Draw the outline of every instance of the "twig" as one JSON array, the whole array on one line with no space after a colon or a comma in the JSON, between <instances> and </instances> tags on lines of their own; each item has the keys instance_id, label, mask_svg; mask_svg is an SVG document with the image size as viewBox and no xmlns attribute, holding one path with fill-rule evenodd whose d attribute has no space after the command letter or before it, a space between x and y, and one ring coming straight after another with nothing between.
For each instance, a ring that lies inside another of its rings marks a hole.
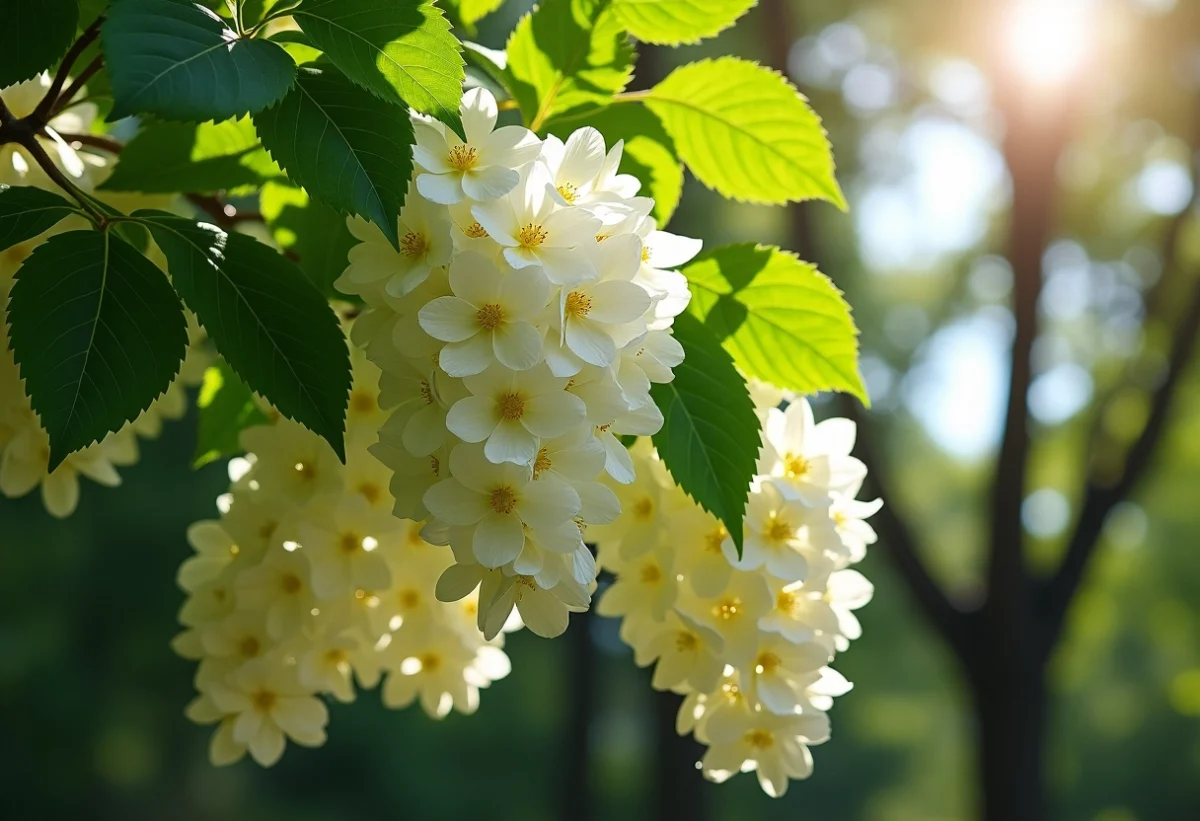
<instances>
[{"instance_id":1,"label":"twig","mask_svg":"<svg viewBox=\"0 0 1200 821\"><path fill-rule=\"evenodd\" d=\"M82 145L100 149L110 153L119 155L124 147L120 142L98 135L70 133L60 133L59 135L66 143L78 143Z\"/></svg>"},{"instance_id":2,"label":"twig","mask_svg":"<svg viewBox=\"0 0 1200 821\"><path fill-rule=\"evenodd\" d=\"M2 98L0 98L0 126L10 123L16 119Z\"/></svg>"},{"instance_id":3,"label":"twig","mask_svg":"<svg viewBox=\"0 0 1200 821\"><path fill-rule=\"evenodd\" d=\"M107 216L101 212L91 203L86 194L79 189L58 167L48 155L35 137L31 136L21 141L21 145L32 155L37 163L50 178L61 188L72 195L85 211L89 213L96 221L102 225L107 222Z\"/></svg>"},{"instance_id":4,"label":"twig","mask_svg":"<svg viewBox=\"0 0 1200 821\"><path fill-rule=\"evenodd\" d=\"M46 94L30 116L35 121L43 124L49 119L54 108L57 104L65 82L74 63L98 36L100 27L106 18L102 15L95 20L84 32L65 55L58 69Z\"/></svg>"},{"instance_id":5,"label":"twig","mask_svg":"<svg viewBox=\"0 0 1200 821\"><path fill-rule=\"evenodd\" d=\"M70 86L61 94L51 109L49 117L52 117L68 107L72 99L84 86L103 66L103 56L97 56L88 65L72 82Z\"/></svg>"},{"instance_id":6,"label":"twig","mask_svg":"<svg viewBox=\"0 0 1200 821\"><path fill-rule=\"evenodd\" d=\"M247 211L230 214L226 212L227 205L215 196L192 193L184 195L192 204L210 216L217 225L223 228L228 228L244 222L265 222L263 215L258 212Z\"/></svg>"}]
</instances>

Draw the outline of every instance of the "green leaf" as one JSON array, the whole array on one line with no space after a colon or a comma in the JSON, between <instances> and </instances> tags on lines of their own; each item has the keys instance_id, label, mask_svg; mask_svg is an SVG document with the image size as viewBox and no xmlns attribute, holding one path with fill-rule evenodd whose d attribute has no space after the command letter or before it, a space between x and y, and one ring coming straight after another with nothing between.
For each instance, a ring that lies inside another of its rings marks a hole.
<instances>
[{"instance_id":1,"label":"green leaf","mask_svg":"<svg viewBox=\"0 0 1200 821\"><path fill-rule=\"evenodd\" d=\"M696 318L686 313L677 317L672 330L685 351L685 360L674 369L675 379L669 383L651 385L651 395L665 418L661 431L652 437L659 454L678 485L702 507L723 522L741 556L744 512L760 446L760 424L744 380L715 336Z\"/></svg>"},{"instance_id":2,"label":"green leaf","mask_svg":"<svg viewBox=\"0 0 1200 821\"><path fill-rule=\"evenodd\" d=\"M642 184L641 193L655 198L655 206L652 213L660 228L667 226L681 198L684 179L683 168L675 153L674 143L656 116L646 108L632 104L615 104L583 116L567 116L549 123L546 130L565 140L573 130L589 125L598 129L604 136L609 147L623 138L624 146L619 171L636 177Z\"/></svg>"},{"instance_id":3,"label":"green leaf","mask_svg":"<svg viewBox=\"0 0 1200 821\"><path fill-rule=\"evenodd\" d=\"M122 0L111 7L101 33L104 55L115 98L109 121L137 114L152 114L168 120L197 121L224 120L260 110L280 99L292 84L295 74L295 63L280 46L265 40L239 39L218 16L200 6L169 0Z\"/></svg>"},{"instance_id":4,"label":"green leaf","mask_svg":"<svg viewBox=\"0 0 1200 821\"><path fill-rule=\"evenodd\" d=\"M56 234L37 247L18 271L9 306L9 340L34 408L50 437L49 470L54 470L70 453L89 445L137 417L171 384L179 369L187 343L186 323L180 303L162 271L112 232L86 230Z\"/></svg>"},{"instance_id":5,"label":"green leaf","mask_svg":"<svg viewBox=\"0 0 1200 821\"><path fill-rule=\"evenodd\" d=\"M240 452L239 435L244 428L269 422L268 417L261 411L252 393L223 360L218 360L217 364L206 369L197 402L199 418L196 449L193 458L193 468L199 468L225 456Z\"/></svg>"},{"instance_id":6,"label":"green leaf","mask_svg":"<svg viewBox=\"0 0 1200 821\"><path fill-rule=\"evenodd\" d=\"M547 0L520 20L507 43L508 67L514 78L513 92L525 120L536 131L551 117L585 107L599 107L611 102L614 94L624 89L632 76L634 51L631 43L609 10L608 0Z\"/></svg>"},{"instance_id":7,"label":"green leaf","mask_svg":"<svg viewBox=\"0 0 1200 821\"><path fill-rule=\"evenodd\" d=\"M0 27L0 88L30 79L59 60L74 40L79 19L78 0L5 0L3 7L3 23Z\"/></svg>"},{"instance_id":8,"label":"green leaf","mask_svg":"<svg viewBox=\"0 0 1200 821\"><path fill-rule=\"evenodd\" d=\"M14 187L0 184L0 251L37 236L55 225L66 217L83 213L75 206L55 193L32 187Z\"/></svg>"},{"instance_id":9,"label":"green leaf","mask_svg":"<svg viewBox=\"0 0 1200 821\"><path fill-rule=\"evenodd\" d=\"M145 193L213 193L219 191L241 192L282 176L282 172L263 149L249 117L236 120L199 124L158 122L147 125L124 148L112 174L97 188L109 191L133 191Z\"/></svg>"},{"instance_id":10,"label":"green leaf","mask_svg":"<svg viewBox=\"0 0 1200 821\"><path fill-rule=\"evenodd\" d=\"M347 227L345 218L323 203L311 199L303 189L275 183L263 187L260 202L260 209L277 244L300 268L317 289L328 298L358 301L337 292L332 283L346 270L348 251L358 243Z\"/></svg>"},{"instance_id":11,"label":"green leaf","mask_svg":"<svg viewBox=\"0 0 1200 821\"><path fill-rule=\"evenodd\" d=\"M461 132L459 113L465 65L459 51L459 44L441 10L429 0L304 0L292 14L305 33L347 77L386 101L412 107L431 115Z\"/></svg>"},{"instance_id":12,"label":"green leaf","mask_svg":"<svg viewBox=\"0 0 1200 821\"><path fill-rule=\"evenodd\" d=\"M477 43L467 40L462 41L463 51L466 61L482 71L506 92L513 86L514 82L511 72L508 67L507 54L503 51L494 50Z\"/></svg>"},{"instance_id":13,"label":"green leaf","mask_svg":"<svg viewBox=\"0 0 1200 821\"><path fill-rule=\"evenodd\" d=\"M456 4L459 18L465 26L470 27L483 18L500 8L506 0L457 0Z\"/></svg>"},{"instance_id":14,"label":"green leaf","mask_svg":"<svg viewBox=\"0 0 1200 821\"><path fill-rule=\"evenodd\" d=\"M297 421L327 440L344 461L344 422L350 384L350 367L346 340L328 303L295 266L269 247L247 236L157 211L137 211L134 216L142 220L165 255L175 287L201 323L225 360L250 388L270 401L282 414Z\"/></svg>"},{"instance_id":15,"label":"green leaf","mask_svg":"<svg viewBox=\"0 0 1200 821\"><path fill-rule=\"evenodd\" d=\"M835 177L831 148L820 121L803 96L778 73L748 61L729 57L683 65L644 95L645 105L657 114L674 141L680 156L700 181L725 196L754 203L777 204L814 198L828 200L843 209L847 206Z\"/></svg>"},{"instance_id":16,"label":"green leaf","mask_svg":"<svg viewBox=\"0 0 1200 821\"><path fill-rule=\"evenodd\" d=\"M643 42L666 45L675 45L697 42L701 39L714 36L731 25L756 4L757 0L613 0L613 13L627 31Z\"/></svg>"},{"instance_id":17,"label":"green leaf","mask_svg":"<svg viewBox=\"0 0 1200 821\"><path fill-rule=\"evenodd\" d=\"M784 388L807 394L825 390L850 392L865 403L869 400L858 367L858 339L849 306L829 279L810 264L799 260L794 254L772 247L743 244L720 247L702 254L682 269L693 295L688 311L702 321L715 334L745 373Z\"/></svg>"},{"instance_id":18,"label":"green leaf","mask_svg":"<svg viewBox=\"0 0 1200 821\"><path fill-rule=\"evenodd\" d=\"M263 144L294 181L342 213L357 214L375 223L394 246L398 247L397 220L407 189L412 167L411 146L414 140L412 125L406 110L370 95L333 70L301 69L294 88L277 104L254 117Z\"/></svg>"}]
</instances>

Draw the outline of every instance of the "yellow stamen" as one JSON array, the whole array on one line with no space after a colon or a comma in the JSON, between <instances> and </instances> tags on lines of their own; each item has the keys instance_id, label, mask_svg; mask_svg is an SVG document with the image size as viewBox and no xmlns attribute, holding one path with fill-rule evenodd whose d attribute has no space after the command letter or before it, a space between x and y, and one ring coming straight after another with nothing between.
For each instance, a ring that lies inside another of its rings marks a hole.
<instances>
[{"instance_id":1,"label":"yellow stamen","mask_svg":"<svg viewBox=\"0 0 1200 821\"><path fill-rule=\"evenodd\" d=\"M509 486L503 486L492 491L490 495L490 503L491 509L498 513L505 514L511 514L515 508L517 500L515 492Z\"/></svg>"},{"instance_id":2,"label":"yellow stamen","mask_svg":"<svg viewBox=\"0 0 1200 821\"><path fill-rule=\"evenodd\" d=\"M577 188L573 185L569 183L565 183L562 185L558 186L556 190L566 202L573 203L577 195Z\"/></svg>"},{"instance_id":3,"label":"yellow stamen","mask_svg":"<svg viewBox=\"0 0 1200 821\"><path fill-rule=\"evenodd\" d=\"M449 152L448 157L449 164L459 171L467 171L473 168L478 162L478 153L476 148L465 144L460 144L452 147Z\"/></svg>"},{"instance_id":4,"label":"yellow stamen","mask_svg":"<svg viewBox=\"0 0 1200 821\"><path fill-rule=\"evenodd\" d=\"M591 309L593 303L592 298L579 291L571 291L567 296L565 302L565 314L581 318L587 316Z\"/></svg>"},{"instance_id":5,"label":"yellow stamen","mask_svg":"<svg viewBox=\"0 0 1200 821\"><path fill-rule=\"evenodd\" d=\"M261 689L252 694L251 699L254 709L260 713L269 713L275 706L277 697L274 692L265 689Z\"/></svg>"},{"instance_id":6,"label":"yellow stamen","mask_svg":"<svg viewBox=\"0 0 1200 821\"><path fill-rule=\"evenodd\" d=\"M662 579L662 573L661 568L656 564L650 563L643 566L641 570L641 579L643 583L650 584L658 584Z\"/></svg>"},{"instance_id":7,"label":"yellow stamen","mask_svg":"<svg viewBox=\"0 0 1200 821\"><path fill-rule=\"evenodd\" d=\"M415 232L409 231L401 238L400 247L401 252L406 256L411 257L416 257L425 253L428 249L428 242L424 236Z\"/></svg>"},{"instance_id":8,"label":"yellow stamen","mask_svg":"<svg viewBox=\"0 0 1200 821\"><path fill-rule=\"evenodd\" d=\"M633 509L634 517L642 521L646 521L650 519L654 510L654 505L650 497L646 496L636 500Z\"/></svg>"},{"instance_id":9,"label":"yellow stamen","mask_svg":"<svg viewBox=\"0 0 1200 821\"><path fill-rule=\"evenodd\" d=\"M476 313L476 319L479 325L488 331L493 330L503 322L505 316L503 308L499 304L493 303L487 303L479 308Z\"/></svg>"},{"instance_id":10,"label":"yellow stamen","mask_svg":"<svg viewBox=\"0 0 1200 821\"><path fill-rule=\"evenodd\" d=\"M739 598L734 597L723 600L712 608L712 613L714 617L724 621L732 620L738 617L743 611L742 603Z\"/></svg>"},{"instance_id":11,"label":"yellow stamen","mask_svg":"<svg viewBox=\"0 0 1200 821\"><path fill-rule=\"evenodd\" d=\"M721 553L725 539L729 536L727 529L722 525L718 525L717 529L713 530L705 536L705 548L708 552Z\"/></svg>"},{"instance_id":12,"label":"yellow stamen","mask_svg":"<svg viewBox=\"0 0 1200 821\"><path fill-rule=\"evenodd\" d=\"M528 223L519 229L518 235L517 239L522 247L528 249L536 248L545 242L547 238L547 232L539 225Z\"/></svg>"},{"instance_id":13,"label":"yellow stamen","mask_svg":"<svg viewBox=\"0 0 1200 821\"><path fill-rule=\"evenodd\" d=\"M351 532L341 534L339 541L339 547L342 552L346 554L353 554L362 547L362 539L358 534Z\"/></svg>"},{"instance_id":14,"label":"yellow stamen","mask_svg":"<svg viewBox=\"0 0 1200 821\"><path fill-rule=\"evenodd\" d=\"M497 403L499 413L502 419L508 421L518 420L523 416L525 408L525 401L521 394L514 391L510 391L503 394L498 398Z\"/></svg>"},{"instance_id":15,"label":"yellow stamen","mask_svg":"<svg viewBox=\"0 0 1200 821\"><path fill-rule=\"evenodd\" d=\"M755 661L754 669L759 674L772 674L782 664L782 660L775 654L768 651L764 651L758 655Z\"/></svg>"},{"instance_id":16,"label":"yellow stamen","mask_svg":"<svg viewBox=\"0 0 1200 821\"><path fill-rule=\"evenodd\" d=\"M682 631L677 634L676 641L677 650L680 652L691 652L696 650L699 645L699 638L694 634L687 631Z\"/></svg>"},{"instance_id":17,"label":"yellow stamen","mask_svg":"<svg viewBox=\"0 0 1200 821\"><path fill-rule=\"evenodd\" d=\"M810 466L807 460L801 455L787 453L784 458L784 462L785 476L790 479L799 479L806 475L810 470Z\"/></svg>"},{"instance_id":18,"label":"yellow stamen","mask_svg":"<svg viewBox=\"0 0 1200 821\"><path fill-rule=\"evenodd\" d=\"M487 232L478 221L474 221L464 229L464 233L467 237L475 239L483 238L488 236Z\"/></svg>"},{"instance_id":19,"label":"yellow stamen","mask_svg":"<svg viewBox=\"0 0 1200 821\"><path fill-rule=\"evenodd\" d=\"M551 468L552 464L551 460L548 455L548 448L542 447L537 454L533 466L533 478L536 479L545 471Z\"/></svg>"},{"instance_id":20,"label":"yellow stamen","mask_svg":"<svg viewBox=\"0 0 1200 821\"><path fill-rule=\"evenodd\" d=\"M773 734L768 731L760 729L748 731L744 737L744 741L752 747L762 750L768 749L773 746L774 742Z\"/></svg>"}]
</instances>

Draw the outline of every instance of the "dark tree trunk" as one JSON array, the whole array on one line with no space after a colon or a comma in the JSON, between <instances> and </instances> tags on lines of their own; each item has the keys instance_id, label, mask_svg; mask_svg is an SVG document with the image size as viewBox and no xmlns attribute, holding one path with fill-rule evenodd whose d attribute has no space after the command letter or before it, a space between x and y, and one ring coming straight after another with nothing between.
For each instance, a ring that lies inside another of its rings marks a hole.
<instances>
[{"instance_id":1,"label":"dark tree trunk","mask_svg":"<svg viewBox=\"0 0 1200 821\"><path fill-rule=\"evenodd\" d=\"M979 780L979 818L983 821L1044 821L1047 817L1045 805L1043 752L1045 745L1047 701L1043 675L1025 670L1030 664L1006 671L993 669L972 676L970 680L976 718L978 776Z\"/></svg>"},{"instance_id":2,"label":"dark tree trunk","mask_svg":"<svg viewBox=\"0 0 1200 821\"><path fill-rule=\"evenodd\" d=\"M676 717L682 698L674 693L655 691L653 697L657 741L655 775L655 805L652 819L685 819L689 821L706 821L711 817L707 801L707 785L696 765L706 749L691 736L680 736L676 731Z\"/></svg>"}]
</instances>

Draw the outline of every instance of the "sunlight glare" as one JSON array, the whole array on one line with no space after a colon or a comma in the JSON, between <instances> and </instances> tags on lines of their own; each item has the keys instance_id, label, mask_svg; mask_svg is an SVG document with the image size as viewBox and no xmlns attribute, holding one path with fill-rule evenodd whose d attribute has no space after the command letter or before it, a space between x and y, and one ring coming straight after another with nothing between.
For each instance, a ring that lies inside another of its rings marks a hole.
<instances>
[{"instance_id":1,"label":"sunlight glare","mask_svg":"<svg viewBox=\"0 0 1200 821\"><path fill-rule=\"evenodd\" d=\"M1029 82L1043 86L1056 86L1068 81L1083 66L1092 38L1092 3L1087 0L1017 0L1009 18L1006 30L1006 49L1017 71Z\"/></svg>"}]
</instances>

